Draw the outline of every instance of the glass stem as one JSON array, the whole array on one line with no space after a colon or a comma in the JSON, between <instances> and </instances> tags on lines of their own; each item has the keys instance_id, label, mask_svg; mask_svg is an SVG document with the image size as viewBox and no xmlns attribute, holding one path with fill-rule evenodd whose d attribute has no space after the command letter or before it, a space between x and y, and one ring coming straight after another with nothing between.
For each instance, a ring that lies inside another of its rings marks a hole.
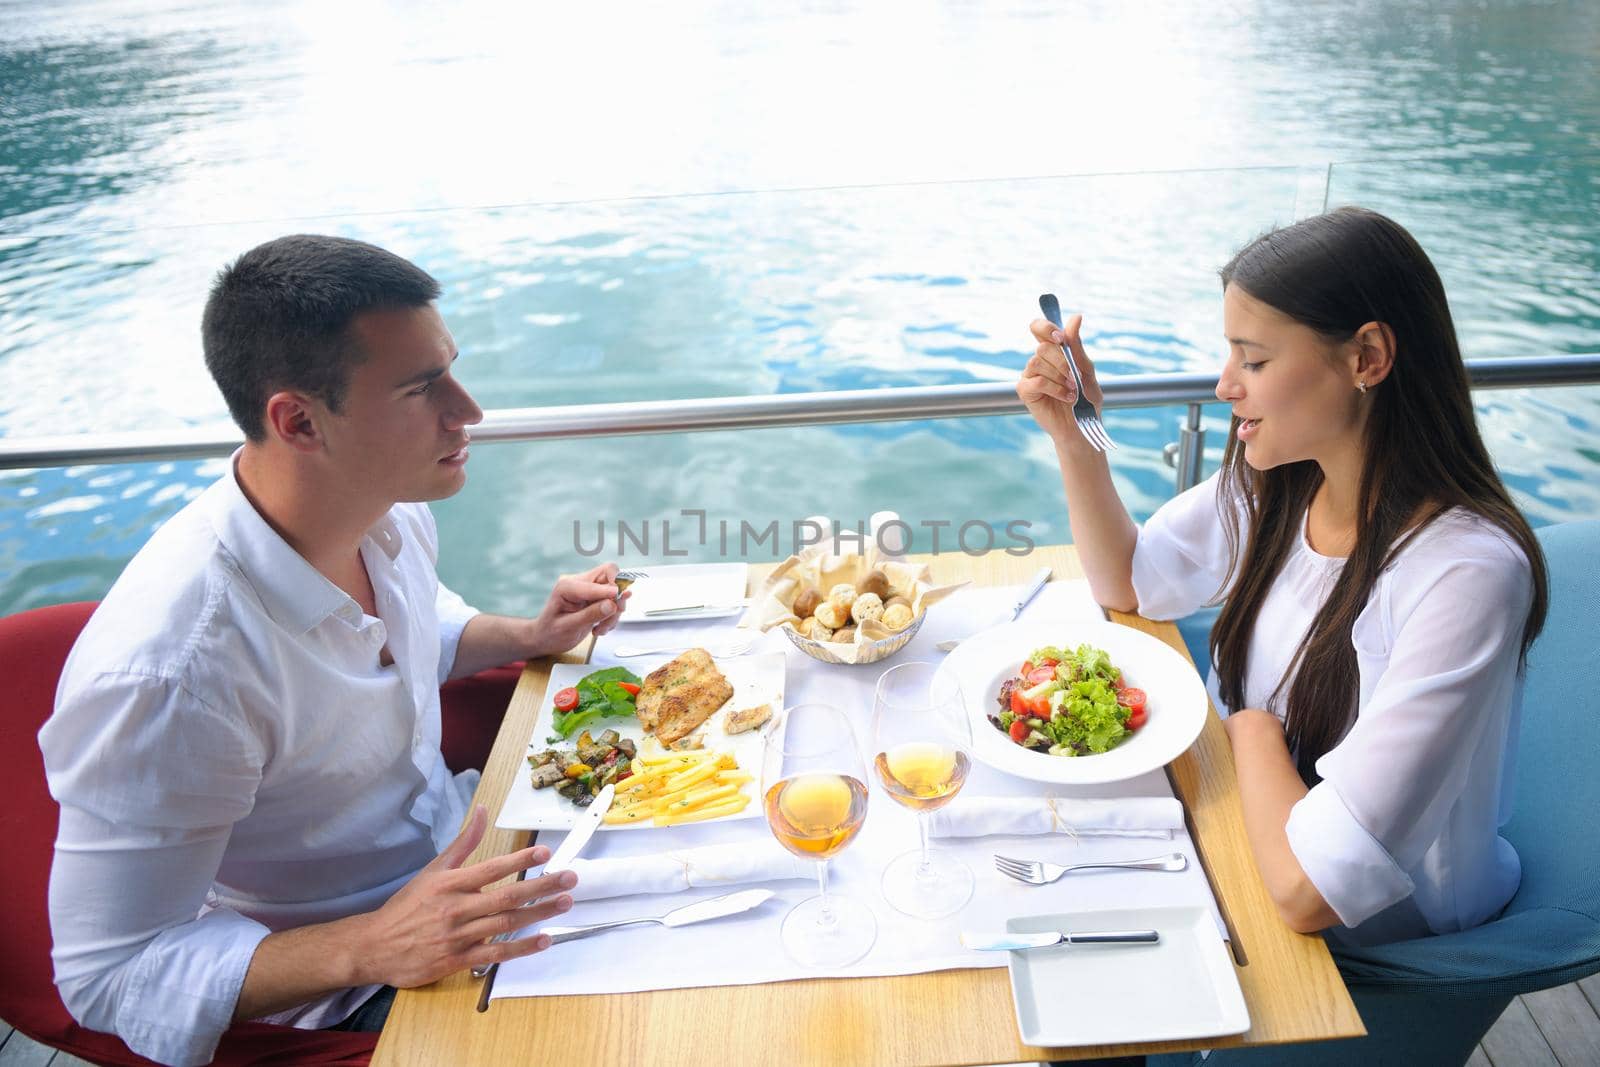
<instances>
[{"instance_id":1,"label":"glass stem","mask_svg":"<svg viewBox=\"0 0 1600 1067\"><path fill-rule=\"evenodd\" d=\"M824 859L817 862L817 870L820 898L818 925L824 927L832 927L836 921L836 917L832 909L830 899L828 895L828 861Z\"/></svg>"},{"instance_id":2,"label":"glass stem","mask_svg":"<svg viewBox=\"0 0 1600 1067\"><path fill-rule=\"evenodd\" d=\"M916 873L919 880L928 880L934 877L930 856L930 836L929 813L920 811L916 814L919 831L921 854Z\"/></svg>"}]
</instances>

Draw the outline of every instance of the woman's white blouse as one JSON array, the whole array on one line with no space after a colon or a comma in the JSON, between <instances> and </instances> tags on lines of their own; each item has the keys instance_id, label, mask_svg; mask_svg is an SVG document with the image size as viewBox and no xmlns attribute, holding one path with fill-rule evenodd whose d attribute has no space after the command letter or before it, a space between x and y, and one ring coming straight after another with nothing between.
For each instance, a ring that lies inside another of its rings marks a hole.
<instances>
[{"instance_id":1,"label":"woman's white blouse","mask_svg":"<svg viewBox=\"0 0 1600 1067\"><path fill-rule=\"evenodd\" d=\"M1473 927L1498 914L1515 892L1521 875L1517 855L1497 831L1509 816L1520 704L1519 652L1532 594L1531 567L1516 543L1484 519L1456 508L1431 524L1385 569L1352 629L1360 686L1355 716L1342 740L1315 764L1322 779L1292 810L1287 826L1288 842L1306 874L1346 927L1332 932L1347 942L1371 944ZM1140 530L1132 568L1140 613L1155 620L1177 618L1223 599L1230 561L1215 476L1165 504ZM1263 603L1251 638L1244 689L1245 704L1285 716L1291 660L1345 561L1316 554L1305 539L1303 519L1300 535ZM1231 712L1219 698L1214 666L1207 687L1219 711Z\"/></svg>"}]
</instances>

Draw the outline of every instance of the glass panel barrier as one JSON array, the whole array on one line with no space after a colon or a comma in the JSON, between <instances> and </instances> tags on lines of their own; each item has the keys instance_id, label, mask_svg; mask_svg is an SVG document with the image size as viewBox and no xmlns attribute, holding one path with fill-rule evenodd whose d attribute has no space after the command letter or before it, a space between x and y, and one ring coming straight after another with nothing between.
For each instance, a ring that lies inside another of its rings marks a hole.
<instances>
[{"instance_id":1,"label":"glass panel barrier","mask_svg":"<svg viewBox=\"0 0 1600 1067\"><path fill-rule=\"evenodd\" d=\"M1027 331L1040 291L1057 291L1068 310L1086 309L1085 337L1102 376L1214 368L1222 348L1217 268L1240 241L1295 214L1302 174L1290 167L685 197L101 232L15 235L0 243L0 281L14 326L0 350L0 430L9 436L208 425L227 417L199 356L198 321L210 280L220 266L260 240L311 229L370 240L415 260L443 283L442 311L462 352L456 373L486 408L1015 380L1032 345ZM1047 542L1067 538L1049 443L1024 419L996 418L484 447L475 450L467 492L438 508L447 543L472 544L454 578L470 596L497 607L501 590L528 580L537 589L581 561L570 552L572 518L663 517L690 506L736 520L747 515L790 521L821 511L850 518L892 506L914 521L1005 516L1033 520ZM46 560L124 557L217 468L212 463L21 472L1 478L0 537L0 611L98 591L105 580L33 579ZM1176 408L1108 413L1129 506L1143 517L1171 493L1173 474L1160 457L1184 412Z\"/></svg>"},{"instance_id":2,"label":"glass panel barrier","mask_svg":"<svg viewBox=\"0 0 1600 1067\"><path fill-rule=\"evenodd\" d=\"M1600 288L1596 285L1600 232L1595 222L1600 155L1543 156L1524 152L1508 154L1499 148L1459 158L1335 164L1330 172L1329 205L1357 204L1391 214L1411 231L1432 259L1443 281L1465 359L1600 352ZM1600 515L1600 388L1573 387L1483 391L1474 395L1480 431L1508 486L1532 523L1542 524Z\"/></svg>"}]
</instances>

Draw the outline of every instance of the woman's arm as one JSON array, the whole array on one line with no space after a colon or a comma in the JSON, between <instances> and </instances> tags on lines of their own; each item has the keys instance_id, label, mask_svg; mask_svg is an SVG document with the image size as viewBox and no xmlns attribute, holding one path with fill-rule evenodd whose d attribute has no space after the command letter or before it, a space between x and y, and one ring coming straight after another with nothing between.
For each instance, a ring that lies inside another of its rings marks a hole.
<instances>
[{"instance_id":1,"label":"woman's arm","mask_svg":"<svg viewBox=\"0 0 1600 1067\"><path fill-rule=\"evenodd\" d=\"M1098 407L1103 399L1093 367L1079 339L1082 316L1069 317L1061 331L1042 318L1030 324L1037 350L1024 369L1016 390L1031 414L1054 442L1066 497L1071 534L1086 578L1098 603L1113 610L1134 611L1139 605L1132 581L1132 561L1138 531L1114 487L1105 455L1093 449L1077 427L1070 410L1078 395L1061 345L1069 346L1084 383L1084 393Z\"/></svg>"},{"instance_id":2,"label":"woman's arm","mask_svg":"<svg viewBox=\"0 0 1600 1067\"><path fill-rule=\"evenodd\" d=\"M1115 489L1105 454L1093 451L1080 436L1077 443L1056 440L1057 457L1067 501L1069 524L1078 558L1097 603L1113 611L1134 612L1139 607L1132 580L1132 564L1138 531Z\"/></svg>"},{"instance_id":3,"label":"woman's arm","mask_svg":"<svg viewBox=\"0 0 1600 1067\"><path fill-rule=\"evenodd\" d=\"M1299 933L1311 933L1340 923L1340 919L1309 879L1290 846L1286 830L1290 811L1308 792L1290 753L1280 720L1268 711L1246 708L1224 719L1236 766L1246 831L1259 872L1284 922Z\"/></svg>"}]
</instances>

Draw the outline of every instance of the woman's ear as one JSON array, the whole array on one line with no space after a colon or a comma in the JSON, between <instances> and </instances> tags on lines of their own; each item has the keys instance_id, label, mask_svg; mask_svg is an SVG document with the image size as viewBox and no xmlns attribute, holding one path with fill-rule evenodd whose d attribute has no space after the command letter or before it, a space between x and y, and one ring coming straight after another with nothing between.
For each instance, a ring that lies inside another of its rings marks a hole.
<instances>
[{"instance_id":1,"label":"woman's ear","mask_svg":"<svg viewBox=\"0 0 1600 1067\"><path fill-rule=\"evenodd\" d=\"M1355 369L1356 383L1362 383L1369 388L1384 380L1392 370L1395 354L1395 331L1386 323L1373 321L1365 324L1356 331L1351 342L1355 347Z\"/></svg>"},{"instance_id":2,"label":"woman's ear","mask_svg":"<svg viewBox=\"0 0 1600 1067\"><path fill-rule=\"evenodd\" d=\"M296 451L313 452L322 446L323 440L316 419L318 408L304 395L289 389L273 394L266 403L265 420L267 433Z\"/></svg>"}]
</instances>

